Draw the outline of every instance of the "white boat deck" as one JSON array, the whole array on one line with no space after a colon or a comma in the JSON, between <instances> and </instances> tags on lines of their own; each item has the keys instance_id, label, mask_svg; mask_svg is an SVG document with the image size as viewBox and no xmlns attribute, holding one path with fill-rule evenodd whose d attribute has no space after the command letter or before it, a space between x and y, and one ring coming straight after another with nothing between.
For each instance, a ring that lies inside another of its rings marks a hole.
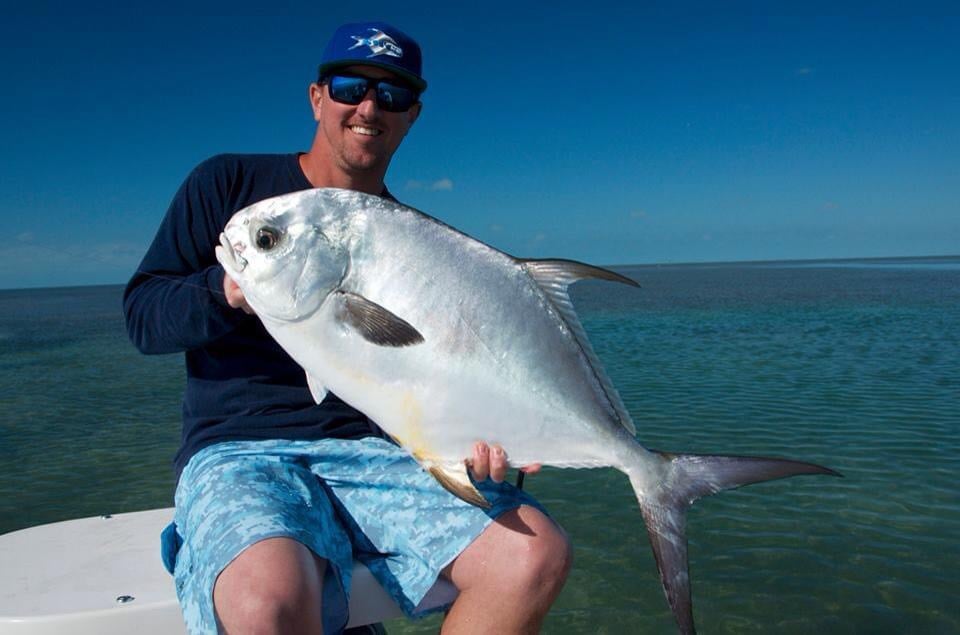
<instances>
[{"instance_id":1,"label":"white boat deck","mask_svg":"<svg viewBox=\"0 0 960 635\"><path fill-rule=\"evenodd\" d=\"M69 633L73 635L105 635L135 633L142 635L185 633L185 629L175 595L173 579L163 567L160 557L160 533L172 518L174 511L170 508L58 522L0 535L0 635L40 635ZM381 621L403 615L364 565L355 562L350 601L350 626ZM435 606L451 601L457 593L450 583L440 580L423 601L422 606Z\"/></svg>"}]
</instances>

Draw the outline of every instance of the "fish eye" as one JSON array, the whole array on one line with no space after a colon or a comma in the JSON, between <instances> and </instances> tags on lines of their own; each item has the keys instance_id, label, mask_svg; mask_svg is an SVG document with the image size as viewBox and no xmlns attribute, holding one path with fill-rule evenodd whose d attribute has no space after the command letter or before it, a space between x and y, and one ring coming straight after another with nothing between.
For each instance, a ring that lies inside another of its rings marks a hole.
<instances>
[{"instance_id":1,"label":"fish eye","mask_svg":"<svg viewBox=\"0 0 960 635\"><path fill-rule=\"evenodd\" d=\"M275 229L268 227L263 227L258 230L256 236L256 244L259 249L266 251L273 249L278 243L280 239L280 235Z\"/></svg>"}]
</instances>

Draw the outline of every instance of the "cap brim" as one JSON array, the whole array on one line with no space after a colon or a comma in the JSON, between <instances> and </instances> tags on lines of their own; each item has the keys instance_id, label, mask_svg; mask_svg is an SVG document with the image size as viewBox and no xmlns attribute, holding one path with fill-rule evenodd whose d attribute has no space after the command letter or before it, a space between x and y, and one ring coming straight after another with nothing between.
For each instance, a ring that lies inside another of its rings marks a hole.
<instances>
[{"instance_id":1,"label":"cap brim","mask_svg":"<svg viewBox=\"0 0 960 635\"><path fill-rule=\"evenodd\" d=\"M426 90L427 82L421 78L396 66L362 58L356 59L346 59L319 65L319 75L322 77L334 70L351 66L360 65L376 67L381 68L394 74L413 85L418 91L422 92Z\"/></svg>"}]
</instances>

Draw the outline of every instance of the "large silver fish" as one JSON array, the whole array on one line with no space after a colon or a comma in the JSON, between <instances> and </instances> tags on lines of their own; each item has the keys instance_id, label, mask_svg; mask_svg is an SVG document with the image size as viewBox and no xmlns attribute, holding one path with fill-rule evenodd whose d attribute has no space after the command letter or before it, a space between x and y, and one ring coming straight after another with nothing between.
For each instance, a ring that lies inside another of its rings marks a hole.
<instances>
[{"instance_id":1,"label":"large silver fish","mask_svg":"<svg viewBox=\"0 0 960 635\"><path fill-rule=\"evenodd\" d=\"M542 464L567 468L613 467L628 475L643 513L665 593L681 632L694 632L687 562L685 511L699 497L751 483L801 474L835 474L832 470L812 464L769 458L671 454L648 450L637 441L634 424L591 347L567 294L568 284L590 277L636 286L620 274L569 260L517 260L420 212L382 198L346 190L315 189L265 200L236 213L224 230L216 255L273 337L305 369L312 394L319 403L328 389L378 422L452 493L473 504L488 505L468 478L465 461L477 439L502 444L512 465Z\"/></svg>"}]
</instances>

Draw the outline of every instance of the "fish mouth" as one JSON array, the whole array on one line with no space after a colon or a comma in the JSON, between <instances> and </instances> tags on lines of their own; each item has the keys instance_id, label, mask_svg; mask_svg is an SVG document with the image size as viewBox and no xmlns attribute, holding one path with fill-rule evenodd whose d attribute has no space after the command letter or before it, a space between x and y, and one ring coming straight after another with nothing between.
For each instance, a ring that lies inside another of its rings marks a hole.
<instances>
[{"instance_id":1,"label":"fish mouth","mask_svg":"<svg viewBox=\"0 0 960 635\"><path fill-rule=\"evenodd\" d=\"M218 260L224 268L233 273L239 273L243 271L248 263L239 253L242 248L242 243L238 243L239 249L230 243L226 233L222 232L219 237L220 241L220 245L216 247L215 251Z\"/></svg>"}]
</instances>

